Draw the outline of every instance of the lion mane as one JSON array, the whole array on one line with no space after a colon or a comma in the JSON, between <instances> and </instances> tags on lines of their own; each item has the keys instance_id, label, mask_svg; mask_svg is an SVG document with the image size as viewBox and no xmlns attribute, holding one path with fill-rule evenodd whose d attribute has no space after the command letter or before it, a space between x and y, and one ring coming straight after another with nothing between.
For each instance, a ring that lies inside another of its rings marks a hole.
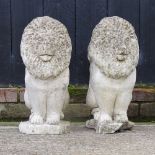
<instances>
[{"instance_id":1,"label":"lion mane","mask_svg":"<svg viewBox=\"0 0 155 155\"><path fill-rule=\"evenodd\" d=\"M133 27L129 22L122 18L115 16L111 17L107 17L102 19L96 26L93 31L90 43L88 49L88 59L92 62L93 62L98 66L102 73L103 73L108 77L115 79L125 78L129 76L133 71L137 65L138 64L139 54L139 47L137 37L135 33L135 31ZM124 55L121 57L126 57L125 61L118 61L116 57L119 53L120 52L124 52Z\"/></svg>"},{"instance_id":2,"label":"lion mane","mask_svg":"<svg viewBox=\"0 0 155 155\"><path fill-rule=\"evenodd\" d=\"M68 68L70 61L72 48L71 41L67 30L65 26L60 22L53 18L46 16L42 17L38 17L32 20L27 26L24 30L24 32L22 36L21 45L21 56L25 65L27 69L30 73L32 75L36 78L43 80L50 78L54 78L58 76L60 74L67 68ZM50 61L46 62L42 61L38 56L42 54L53 55L53 56Z\"/></svg>"}]
</instances>

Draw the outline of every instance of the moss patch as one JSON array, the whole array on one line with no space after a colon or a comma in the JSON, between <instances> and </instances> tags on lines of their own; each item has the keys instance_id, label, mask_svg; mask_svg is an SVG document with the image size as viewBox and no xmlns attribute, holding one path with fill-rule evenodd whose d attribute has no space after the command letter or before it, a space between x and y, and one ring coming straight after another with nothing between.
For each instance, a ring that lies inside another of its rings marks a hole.
<instances>
[{"instance_id":1,"label":"moss patch","mask_svg":"<svg viewBox=\"0 0 155 155\"><path fill-rule=\"evenodd\" d=\"M0 122L19 122L28 120L28 118L2 118L1 117Z\"/></svg>"},{"instance_id":2,"label":"moss patch","mask_svg":"<svg viewBox=\"0 0 155 155\"><path fill-rule=\"evenodd\" d=\"M88 85L69 85L68 89L71 96L72 95L85 95L86 94L88 89ZM155 84L136 84L135 86L135 90L139 90L144 91L150 93L155 93Z\"/></svg>"},{"instance_id":3,"label":"moss patch","mask_svg":"<svg viewBox=\"0 0 155 155\"><path fill-rule=\"evenodd\" d=\"M138 117L134 118L130 118L131 121L138 123L155 123L155 117Z\"/></svg>"},{"instance_id":4,"label":"moss patch","mask_svg":"<svg viewBox=\"0 0 155 155\"><path fill-rule=\"evenodd\" d=\"M135 88L151 88L155 89L155 84L148 84L140 83L136 83L135 86Z\"/></svg>"},{"instance_id":5,"label":"moss patch","mask_svg":"<svg viewBox=\"0 0 155 155\"><path fill-rule=\"evenodd\" d=\"M81 95L86 95L88 87L86 86L81 86L69 85L68 89L70 94L70 95L74 96Z\"/></svg>"}]
</instances>

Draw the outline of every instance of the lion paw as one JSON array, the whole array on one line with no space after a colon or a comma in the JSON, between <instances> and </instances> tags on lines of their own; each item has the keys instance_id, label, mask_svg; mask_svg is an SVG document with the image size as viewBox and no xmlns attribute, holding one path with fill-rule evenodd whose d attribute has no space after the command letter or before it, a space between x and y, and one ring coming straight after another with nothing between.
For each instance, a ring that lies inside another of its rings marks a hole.
<instances>
[{"instance_id":1,"label":"lion paw","mask_svg":"<svg viewBox=\"0 0 155 155\"><path fill-rule=\"evenodd\" d=\"M123 123L128 122L128 118L126 114L117 114L114 116L114 120L120 123Z\"/></svg>"},{"instance_id":2,"label":"lion paw","mask_svg":"<svg viewBox=\"0 0 155 155\"><path fill-rule=\"evenodd\" d=\"M36 114L32 114L30 117L30 122L33 124L43 124L43 119L40 115Z\"/></svg>"},{"instance_id":3,"label":"lion paw","mask_svg":"<svg viewBox=\"0 0 155 155\"><path fill-rule=\"evenodd\" d=\"M50 114L48 117L47 115L46 123L49 124L53 124L54 125L59 124L60 120L60 114L57 113L54 113Z\"/></svg>"},{"instance_id":4,"label":"lion paw","mask_svg":"<svg viewBox=\"0 0 155 155\"><path fill-rule=\"evenodd\" d=\"M112 122L112 120L111 116L105 113L101 112L99 116L98 117L98 123L108 123Z\"/></svg>"}]
</instances>

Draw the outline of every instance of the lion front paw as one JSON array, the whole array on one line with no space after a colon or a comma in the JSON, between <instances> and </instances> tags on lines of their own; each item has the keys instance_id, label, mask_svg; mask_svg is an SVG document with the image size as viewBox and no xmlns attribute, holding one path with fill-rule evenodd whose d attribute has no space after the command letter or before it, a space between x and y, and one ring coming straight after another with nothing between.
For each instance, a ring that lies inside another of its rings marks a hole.
<instances>
[{"instance_id":1,"label":"lion front paw","mask_svg":"<svg viewBox=\"0 0 155 155\"><path fill-rule=\"evenodd\" d=\"M46 123L49 124L53 124L54 125L59 124L60 120L60 114L55 112L53 112L53 113L48 116L47 115Z\"/></svg>"},{"instance_id":2,"label":"lion front paw","mask_svg":"<svg viewBox=\"0 0 155 155\"><path fill-rule=\"evenodd\" d=\"M43 124L43 119L40 115L36 114L32 114L30 117L30 122L33 124Z\"/></svg>"},{"instance_id":3,"label":"lion front paw","mask_svg":"<svg viewBox=\"0 0 155 155\"><path fill-rule=\"evenodd\" d=\"M103 112L100 112L99 116L98 117L98 123L108 123L112 122L112 120L111 116Z\"/></svg>"},{"instance_id":4,"label":"lion front paw","mask_svg":"<svg viewBox=\"0 0 155 155\"><path fill-rule=\"evenodd\" d=\"M122 123L128 122L128 119L127 114L115 114L114 116L114 120L117 122Z\"/></svg>"}]
</instances>

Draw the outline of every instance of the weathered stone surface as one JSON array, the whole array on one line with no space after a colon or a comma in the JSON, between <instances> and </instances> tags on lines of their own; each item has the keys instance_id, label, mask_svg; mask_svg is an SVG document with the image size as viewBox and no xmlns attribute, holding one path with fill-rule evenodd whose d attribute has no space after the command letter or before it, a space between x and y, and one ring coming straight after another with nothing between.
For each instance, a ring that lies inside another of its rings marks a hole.
<instances>
[{"instance_id":1,"label":"weathered stone surface","mask_svg":"<svg viewBox=\"0 0 155 155\"><path fill-rule=\"evenodd\" d=\"M11 103L9 104L0 104L0 119L2 118L6 118L10 119L15 118L28 118L30 114L30 110L24 105L26 104L15 104ZM90 117L91 112L91 108L85 104L68 104L64 110L63 110L65 117L65 119L70 120L75 119L86 118Z\"/></svg>"},{"instance_id":2,"label":"weathered stone surface","mask_svg":"<svg viewBox=\"0 0 155 155\"><path fill-rule=\"evenodd\" d=\"M21 133L30 134L51 134L56 135L68 133L70 129L70 124L69 122L61 121L59 124L55 125L44 124L40 125L33 124L28 121L26 122L21 122L19 125L19 130Z\"/></svg>"},{"instance_id":3,"label":"weathered stone surface","mask_svg":"<svg viewBox=\"0 0 155 155\"><path fill-rule=\"evenodd\" d=\"M138 63L139 55L139 49L138 40L134 29L132 25L126 20L116 16L111 17L107 17L102 19L96 26L92 34L91 40L89 44L88 51L88 58L90 62L90 75L89 86L87 95L86 102L89 106L93 108L92 114L94 115L94 119L97 121L97 125L96 129L98 133L107 132L111 133L116 131L121 125L120 123L128 122L127 111L130 103L132 99L132 92L135 84L136 78L136 67ZM111 122L113 123L106 123Z\"/></svg>"},{"instance_id":4,"label":"weathered stone surface","mask_svg":"<svg viewBox=\"0 0 155 155\"><path fill-rule=\"evenodd\" d=\"M91 119L87 121L86 122L86 127L88 128L95 129L96 131L96 133L103 134L108 134L118 132L116 131L131 130L133 128L134 124L134 123L129 121L124 123L120 123L115 121L110 122L106 122L98 124L96 120L92 119Z\"/></svg>"},{"instance_id":5,"label":"weathered stone surface","mask_svg":"<svg viewBox=\"0 0 155 155\"><path fill-rule=\"evenodd\" d=\"M17 102L17 89L15 88L0 88L0 102L4 102L2 103L9 102Z\"/></svg>"},{"instance_id":6,"label":"weathered stone surface","mask_svg":"<svg viewBox=\"0 0 155 155\"><path fill-rule=\"evenodd\" d=\"M152 103L143 103L141 104L140 113L141 116L150 117L155 117L155 102L150 102Z\"/></svg>"},{"instance_id":7,"label":"weathered stone surface","mask_svg":"<svg viewBox=\"0 0 155 155\"><path fill-rule=\"evenodd\" d=\"M85 104L86 102L86 92L85 94L73 95L70 96L70 103L72 104L76 103L74 104L78 103L81 104Z\"/></svg>"},{"instance_id":8,"label":"weathered stone surface","mask_svg":"<svg viewBox=\"0 0 155 155\"><path fill-rule=\"evenodd\" d=\"M34 77L44 80L52 77L56 77L66 69L67 69L70 63L71 53L72 47L70 38L67 30L65 26L60 22L59 21L47 16L43 16L45 17L40 17L36 18L30 22L24 30L24 32L22 36L21 47L21 55L24 63L27 69Z\"/></svg>"},{"instance_id":9,"label":"weathered stone surface","mask_svg":"<svg viewBox=\"0 0 155 155\"><path fill-rule=\"evenodd\" d=\"M124 123L123 124L119 130L121 131L124 130L131 130L135 125L135 123L130 121Z\"/></svg>"},{"instance_id":10,"label":"weathered stone surface","mask_svg":"<svg viewBox=\"0 0 155 155\"><path fill-rule=\"evenodd\" d=\"M89 128L97 130L96 131L96 133L103 134L115 133L117 131L121 128L122 124L123 123L112 122L108 123L104 123L98 124L96 120L92 119L87 121L86 122L86 127Z\"/></svg>"},{"instance_id":11,"label":"weathered stone surface","mask_svg":"<svg viewBox=\"0 0 155 155\"><path fill-rule=\"evenodd\" d=\"M95 128L96 129L96 133L103 134L107 134L114 133L120 129L122 125L122 123L114 122L110 123L105 123L101 124L103 123L97 125Z\"/></svg>"},{"instance_id":12,"label":"weathered stone surface","mask_svg":"<svg viewBox=\"0 0 155 155\"><path fill-rule=\"evenodd\" d=\"M8 103L10 104L3 103L5 104L0 104L0 119L3 118L9 118L7 119L16 118L28 118L29 114L30 116L30 110L22 103L23 104L18 103L20 104ZM64 110L65 119L69 120L82 118L86 118L90 117L91 113L91 109L88 105L84 104L68 104ZM138 117L137 113L138 111L138 105L137 107L136 103L131 103L128 110L128 116L131 117ZM145 114L145 116L149 116L154 116L155 112L153 107L151 107L152 109L150 110L146 110L150 108L150 105L147 103L146 102L146 106L144 102L145 107L144 109L142 105L142 107ZM147 111L147 115L146 115L146 111ZM143 113L142 115L144 115Z\"/></svg>"},{"instance_id":13,"label":"weathered stone surface","mask_svg":"<svg viewBox=\"0 0 155 155\"><path fill-rule=\"evenodd\" d=\"M28 118L28 117L30 114L30 110L23 104L17 104L11 103L9 104L0 104L0 119L9 118L9 119L13 119L20 118L18 119L24 118Z\"/></svg>"},{"instance_id":14,"label":"weathered stone surface","mask_svg":"<svg viewBox=\"0 0 155 155\"><path fill-rule=\"evenodd\" d=\"M134 102L130 103L127 113L129 117L138 117L139 113L139 105L140 107L139 103L132 103Z\"/></svg>"},{"instance_id":15,"label":"weathered stone surface","mask_svg":"<svg viewBox=\"0 0 155 155\"><path fill-rule=\"evenodd\" d=\"M94 62L106 76L111 78L114 79L118 79L122 78L127 77L134 71L136 66L137 66L139 57L139 47L137 37L135 33L134 27L127 21L125 19L115 16L111 17L107 17L102 19L96 26L93 31L91 39L88 50L89 50L88 55L90 62Z\"/></svg>"},{"instance_id":16,"label":"weathered stone surface","mask_svg":"<svg viewBox=\"0 0 155 155\"><path fill-rule=\"evenodd\" d=\"M64 114L66 119L79 118L86 118L90 116L91 114L91 109L88 105L84 104L68 104L64 110Z\"/></svg>"},{"instance_id":17,"label":"weathered stone surface","mask_svg":"<svg viewBox=\"0 0 155 155\"><path fill-rule=\"evenodd\" d=\"M33 129L37 133L48 132L52 131L54 135L54 130L49 130L45 131L46 127L45 128L44 123L51 125L56 125L55 128L47 125L47 129L57 129L60 120L64 118L63 110L63 106L69 102L68 83L69 85L69 67L71 55L72 47L70 38L68 32L66 28L62 23L57 20L47 16L43 16L45 17L40 17L36 18L29 23L26 27L22 36L21 45L21 56L24 63L26 67L25 76L25 87L26 85L24 96L24 100L27 107L31 110L31 114L28 121L32 123L32 125L25 122L20 126L24 127L24 132L32 134L31 133ZM23 100L23 92L20 92L20 100ZM35 125L40 125L38 130ZM25 127L29 126L30 128Z\"/></svg>"},{"instance_id":18,"label":"weathered stone surface","mask_svg":"<svg viewBox=\"0 0 155 155\"><path fill-rule=\"evenodd\" d=\"M24 102L24 98L25 88L20 88L19 91L19 96L20 102Z\"/></svg>"},{"instance_id":19,"label":"weathered stone surface","mask_svg":"<svg viewBox=\"0 0 155 155\"><path fill-rule=\"evenodd\" d=\"M131 100L136 101L140 101L144 102L155 101L155 89L147 88L135 88L133 92L133 99Z\"/></svg>"}]
</instances>

